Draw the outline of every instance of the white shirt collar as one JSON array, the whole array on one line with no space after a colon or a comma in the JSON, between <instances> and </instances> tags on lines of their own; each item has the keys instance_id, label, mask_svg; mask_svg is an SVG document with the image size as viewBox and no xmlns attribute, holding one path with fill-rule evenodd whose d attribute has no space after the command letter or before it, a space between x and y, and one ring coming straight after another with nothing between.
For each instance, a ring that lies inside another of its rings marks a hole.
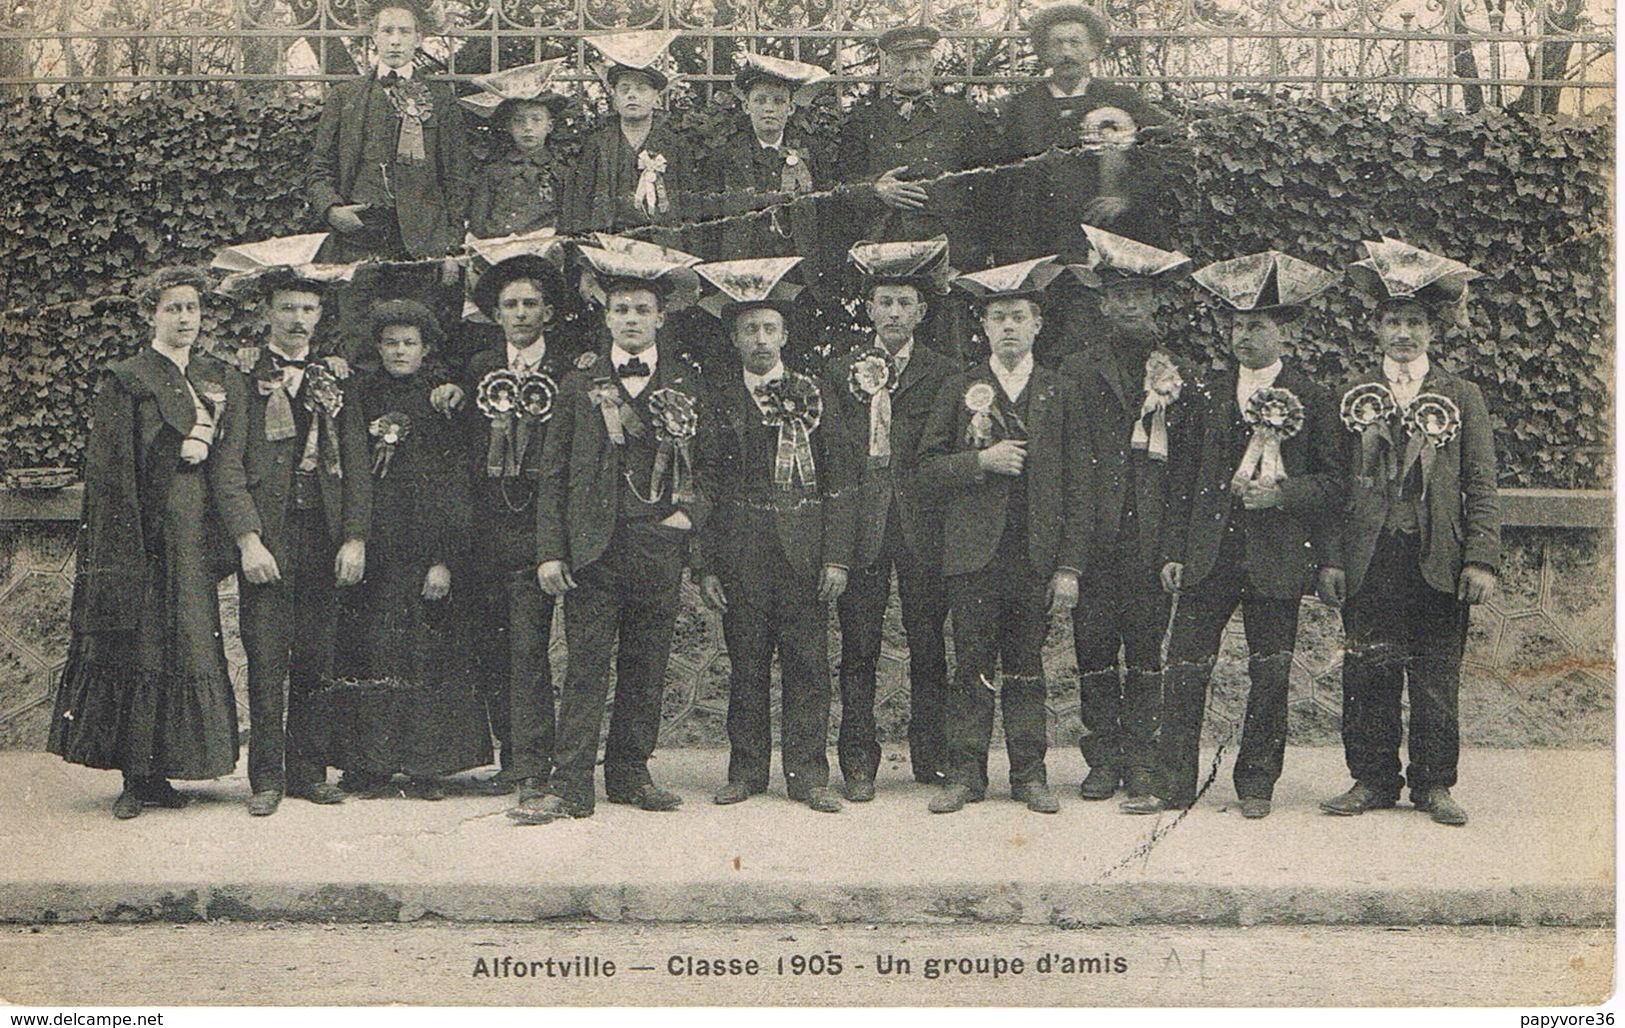
<instances>
[{"instance_id":1,"label":"white shirt collar","mask_svg":"<svg viewBox=\"0 0 1625 1028\"><path fill-rule=\"evenodd\" d=\"M1419 384L1426 376L1431 368L1427 354L1423 353L1407 364L1399 362L1390 357L1384 356L1382 363L1383 376L1391 383L1398 383L1402 375L1408 376L1407 380Z\"/></svg>"},{"instance_id":2,"label":"white shirt collar","mask_svg":"<svg viewBox=\"0 0 1625 1028\"><path fill-rule=\"evenodd\" d=\"M397 72L402 79L409 80L413 79L414 62L410 59L401 68L391 68L383 63L381 59L374 61L375 76L381 77L391 71Z\"/></svg>"},{"instance_id":3,"label":"white shirt collar","mask_svg":"<svg viewBox=\"0 0 1625 1028\"><path fill-rule=\"evenodd\" d=\"M1052 97L1059 99L1080 97L1087 92L1091 79L1086 76L1080 80L1076 87L1070 91L1064 90L1052 77L1048 81L1048 87Z\"/></svg>"},{"instance_id":4,"label":"white shirt collar","mask_svg":"<svg viewBox=\"0 0 1625 1028\"><path fill-rule=\"evenodd\" d=\"M623 349L617 344L612 344L610 351L610 359L612 364L617 371L624 365L636 357L649 367L651 378L658 363L658 346L651 346L637 354L633 354Z\"/></svg>"},{"instance_id":5,"label":"white shirt collar","mask_svg":"<svg viewBox=\"0 0 1625 1028\"><path fill-rule=\"evenodd\" d=\"M1255 392L1273 385L1282 368L1282 361L1279 359L1263 368L1254 369L1238 364L1237 387L1237 405L1244 408Z\"/></svg>"},{"instance_id":6,"label":"white shirt collar","mask_svg":"<svg viewBox=\"0 0 1625 1028\"><path fill-rule=\"evenodd\" d=\"M505 344L507 353L507 366L511 369L522 366L528 369L534 369L539 366L545 356L546 344L544 337L538 335L538 338L523 348L518 348L510 343Z\"/></svg>"},{"instance_id":7,"label":"white shirt collar","mask_svg":"<svg viewBox=\"0 0 1625 1028\"><path fill-rule=\"evenodd\" d=\"M994 355L989 356L989 366L1009 400L1014 403L1026 388L1034 367L1033 355L1029 353L1013 369L1007 370L1002 362Z\"/></svg>"},{"instance_id":8,"label":"white shirt collar","mask_svg":"<svg viewBox=\"0 0 1625 1028\"><path fill-rule=\"evenodd\" d=\"M766 374L758 375L753 373L747 369L742 368L744 383L747 391L755 398L756 390L763 385L780 380L785 376L785 368L782 361Z\"/></svg>"},{"instance_id":9,"label":"white shirt collar","mask_svg":"<svg viewBox=\"0 0 1625 1028\"><path fill-rule=\"evenodd\" d=\"M752 134L758 145L762 149L780 150L783 145L785 133L781 130L778 139L772 142L765 142L761 140L759 136L756 136L753 129Z\"/></svg>"}]
</instances>

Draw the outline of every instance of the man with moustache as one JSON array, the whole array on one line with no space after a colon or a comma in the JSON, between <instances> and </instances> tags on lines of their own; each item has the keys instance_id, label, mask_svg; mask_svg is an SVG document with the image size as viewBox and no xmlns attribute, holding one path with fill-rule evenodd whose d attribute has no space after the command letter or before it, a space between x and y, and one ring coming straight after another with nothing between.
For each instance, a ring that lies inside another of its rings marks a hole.
<instances>
[{"instance_id":1,"label":"man with moustache","mask_svg":"<svg viewBox=\"0 0 1625 1028\"><path fill-rule=\"evenodd\" d=\"M948 779L928 805L932 813L951 813L986 797L987 761L996 695L1003 712L1012 799L1039 813L1058 813L1060 803L1046 782L1047 690L1041 652L1051 619L1075 608L1093 512L1089 441L1072 382L1033 361L1032 346L1043 323L1039 295L1062 270L1049 256L958 277L954 283L972 295L993 352L944 388L922 433L913 476L922 495L939 495L945 508L941 565L952 615L956 670L947 701Z\"/></svg>"},{"instance_id":2,"label":"man with moustache","mask_svg":"<svg viewBox=\"0 0 1625 1028\"><path fill-rule=\"evenodd\" d=\"M250 380L242 476L227 476L219 503L227 529L236 540L242 564L238 622L247 659L251 726L249 751L250 815L274 814L285 794L322 805L342 802L344 794L326 780L318 727L306 715L311 695L331 669L336 589L359 583L365 571L366 541L371 515L371 479L365 413L352 404L328 364L312 356L311 341L322 312L324 286L289 268L277 268L258 278L270 322L266 345L238 351Z\"/></svg>"},{"instance_id":3,"label":"man with moustache","mask_svg":"<svg viewBox=\"0 0 1625 1028\"><path fill-rule=\"evenodd\" d=\"M941 390L956 374L952 360L916 343L916 332L941 293L949 255L945 238L918 242L860 243L851 248L849 259L862 272L865 309L873 328L873 339L830 362L825 373L826 392L840 400L842 421L852 434L852 445L862 454L855 566L837 606L841 633L839 761L846 798L856 803L873 800L880 755L874 712L877 668L894 567L909 653L909 753L915 781L936 785L944 781L947 758L944 719L947 670L943 635L948 606L937 562L940 543L940 511L917 495L903 469Z\"/></svg>"},{"instance_id":4,"label":"man with moustache","mask_svg":"<svg viewBox=\"0 0 1625 1028\"><path fill-rule=\"evenodd\" d=\"M657 813L676 810L682 797L653 783L647 765L657 742L664 682L691 533L704 524L711 508L712 415L706 408L698 371L656 340L677 289L698 287L688 266L670 260L584 246L579 249L591 273L587 291L601 291L610 344L581 358L561 389L542 457L542 478L536 512L536 577L544 593L562 600L569 657L560 703L552 774L540 796L528 796L508 814L519 825L591 816L595 809L594 772L609 689L611 655L615 653L615 698L603 760L607 800Z\"/></svg>"}]
</instances>

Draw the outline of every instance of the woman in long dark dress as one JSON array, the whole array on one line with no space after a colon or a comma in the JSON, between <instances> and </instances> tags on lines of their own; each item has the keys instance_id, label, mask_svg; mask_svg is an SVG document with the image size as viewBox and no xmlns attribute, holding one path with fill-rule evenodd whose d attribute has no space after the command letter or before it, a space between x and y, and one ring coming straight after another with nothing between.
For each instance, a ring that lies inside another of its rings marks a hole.
<instances>
[{"instance_id":1,"label":"woman in long dark dress","mask_svg":"<svg viewBox=\"0 0 1625 1028\"><path fill-rule=\"evenodd\" d=\"M374 456L373 504L366 577L347 600L340 625L335 681L321 695L329 765L343 769L342 789L380 795L397 772L409 775L411 795L438 800L446 795L438 777L492 762L489 726L456 643L451 610L451 567L457 565L470 520L466 488L453 424L430 408L429 394L440 379L424 371L424 359L442 339L431 311L412 300L394 300L375 305L368 317L381 368L358 372L354 393L368 421Z\"/></svg>"},{"instance_id":2,"label":"woman in long dark dress","mask_svg":"<svg viewBox=\"0 0 1625 1028\"><path fill-rule=\"evenodd\" d=\"M154 274L141 291L140 304L153 326L152 344L137 355L112 365L99 386L87 449L84 513L78 540L68 659L57 695L48 748L73 763L124 772L124 788L112 807L115 818L134 818L145 806L180 807L187 801L168 779L213 779L233 772L239 748L236 712L222 641L217 584L229 555L210 505L215 453L239 435L246 394L240 376L220 362L192 350L200 330L201 298L212 287L206 275L189 268L165 268Z\"/></svg>"}]
</instances>

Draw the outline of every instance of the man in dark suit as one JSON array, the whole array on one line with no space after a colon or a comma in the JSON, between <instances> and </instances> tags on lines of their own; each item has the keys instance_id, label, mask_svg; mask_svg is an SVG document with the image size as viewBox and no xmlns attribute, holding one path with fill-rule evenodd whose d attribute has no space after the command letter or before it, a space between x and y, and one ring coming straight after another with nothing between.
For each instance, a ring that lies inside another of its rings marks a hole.
<instances>
[{"instance_id":1,"label":"man in dark suit","mask_svg":"<svg viewBox=\"0 0 1625 1028\"><path fill-rule=\"evenodd\" d=\"M1090 248L1079 221L1139 240L1161 244L1165 233L1158 221L1157 201L1162 185L1158 167L1145 147L1133 145L1139 131L1166 120L1133 87L1089 75L1092 67L1110 44L1110 25L1094 8L1063 2L1040 10L1028 23L1029 38L1041 64L1050 74L1009 97L1000 111L999 170L986 187L1011 201L997 256L1007 261L1033 253L1057 253L1067 263L1081 261ZM1046 328L1036 347L1039 360L1052 364L1081 349L1105 328L1093 300L1075 282L1061 281L1046 305ZM1062 210L1077 212L1065 218L1055 216Z\"/></svg>"},{"instance_id":2,"label":"man in dark suit","mask_svg":"<svg viewBox=\"0 0 1625 1028\"><path fill-rule=\"evenodd\" d=\"M918 241L946 235L957 268L978 269L987 266L988 207L977 175L933 181L944 174L991 166L995 156L992 125L964 99L935 88L937 30L920 25L889 29L880 36L881 72L888 80L874 95L856 104L841 125L835 168L848 190L842 202L828 206L832 221L829 241L843 249L858 241ZM965 335L960 305L941 304L926 325L924 342L951 357L957 357Z\"/></svg>"},{"instance_id":3,"label":"man in dark suit","mask_svg":"<svg viewBox=\"0 0 1625 1028\"><path fill-rule=\"evenodd\" d=\"M266 345L238 351L250 382L241 490L232 487L217 499L221 515L241 554L239 624L247 660L251 726L249 760L251 815L273 814L285 794L324 804L343 802L343 792L326 781L318 727L306 717L310 696L331 669L336 587L347 587L362 580L371 510L371 482L366 413L351 402L328 364L311 356L311 339L321 314L323 286L289 269L275 269L259 278L270 324Z\"/></svg>"},{"instance_id":4,"label":"man in dark suit","mask_svg":"<svg viewBox=\"0 0 1625 1028\"><path fill-rule=\"evenodd\" d=\"M1151 796L1125 800L1120 807L1130 814L1189 807L1197 798L1201 730L1208 687L1226 624L1239 605L1249 649L1249 692L1234 781L1243 817L1260 819L1270 813L1273 788L1281 773L1288 723L1288 682L1301 598L1315 562L1326 557L1329 516L1340 496L1335 418L1327 392L1281 358L1291 349L1304 302L1331 285L1336 275L1272 250L1197 270L1194 281L1219 297L1230 311L1230 346L1238 364L1192 389L1181 401L1184 430L1171 445L1168 506L1164 517L1162 585L1179 596L1171 630L1159 739L1159 780Z\"/></svg>"},{"instance_id":5,"label":"man in dark suit","mask_svg":"<svg viewBox=\"0 0 1625 1028\"><path fill-rule=\"evenodd\" d=\"M771 772L772 743L770 709L771 667L776 649L780 658L782 690L781 759L789 797L819 812L839 812L840 798L828 784L827 738L830 692L827 644L827 609L846 589L856 533L856 453L840 423L839 398L815 379L789 370L781 360L793 290L782 281L798 258L701 264L696 270L720 290L719 314L740 356L741 374L728 380L719 397L725 450L716 514L702 539L707 550L707 572L701 578L702 598L721 614L731 668L727 722L730 747L728 781L714 796L718 804L734 804L766 790Z\"/></svg>"},{"instance_id":6,"label":"man in dark suit","mask_svg":"<svg viewBox=\"0 0 1625 1028\"><path fill-rule=\"evenodd\" d=\"M1063 360L1061 371L1078 385L1095 461L1098 513L1080 591L1084 599L1073 611L1074 647L1079 677L1079 707L1084 733L1079 743L1090 769L1079 790L1084 799L1110 799L1122 783L1132 798L1151 794L1157 717L1161 701L1161 648L1168 624L1171 598L1160 588L1160 548L1171 440L1179 436L1177 420L1170 423L1190 370L1181 356L1169 351L1155 317L1160 288L1189 271L1189 259L1085 224L1092 247L1092 272L1107 331L1094 345ZM1119 678L1119 650L1125 667Z\"/></svg>"},{"instance_id":7,"label":"man in dark suit","mask_svg":"<svg viewBox=\"0 0 1625 1028\"><path fill-rule=\"evenodd\" d=\"M944 630L948 607L937 561L940 542L940 511L920 501L903 471L906 456L913 453L939 392L957 374L953 361L916 343L915 334L937 294L947 259L946 240L858 244L849 257L865 275L865 308L874 330L874 340L830 361L824 379L828 394L839 398L841 419L852 435L851 445L862 455L855 568L837 605L841 634L839 759L846 798L858 803L873 799L880 756L874 713L876 677L893 569L897 574L903 625L908 644L910 697L909 750L915 781L938 785L945 779L946 753L945 722L946 666Z\"/></svg>"},{"instance_id":8,"label":"man in dark suit","mask_svg":"<svg viewBox=\"0 0 1625 1028\"><path fill-rule=\"evenodd\" d=\"M1407 782L1413 804L1440 824L1465 825L1468 814L1449 793L1457 778L1459 739L1457 696L1470 606L1490 599L1497 583L1501 546L1495 447L1489 416L1479 387L1429 361L1429 350L1446 325L1462 323L1468 281L1478 275L1465 265L1392 240L1365 243L1371 256L1351 266L1351 274L1378 302L1375 331L1382 359L1379 369L1353 380L1341 395L1349 504L1318 582L1321 599L1344 610L1343 727L1346 761L1356 784L1321 807L1342 816L1393 806ZM1410 689L1409 768L1400 776L1401 694Z\"/></svg>"},{"instance_id":9,"label":"man in dark suit","mask_svg":"<svg viewBox=\"0 0 1625 1028\"><path fill-rule=\"evenodd\" d=\"M947 703L948 778L928 809L946 814L985 797L995 695L1002 706L1013 799L1040 813L1056 813L1060 807L1046 776L1047 693L1041 650L1053 617L1069 613L1078 601L1079 578L1093 515L1089 443L1074 385L1055 371L1034 365L1031 348L1043 322L1037 297L1061 270L1049 257L959 277L956 282L978 302L993 355L944 387L921 435L912 481L921 496L940 495L944 510L942 570L952 611L956 672Z\"/></svg>"},{"instance_id":10,"label":"man in dark suit","mask_svg":"<svg viewBox=\"0 0 1625 1028\"><path fill-rule=\"evenodd\" d=\"M536 518L536 576L544 592L563 599L568 662L560 703L552 775L542 796L524 800L509 816L523 825L591 815L595 807L594 772L609 689L611 654L615 654L615 698L604 755L605 790L609 801L652 811L675 811L682 799L654 783L646 766L657 742L664 682L691 533L703 526L710 509L711 423L697 370L656 342L672 289L694 275L685 266L582 246L581 251L603 293L610 345L583 357L561 390L545 445Z\"/></svg>"},{"instance_id":11,"label":"man in dark suit","mask_svg":"<svg viewBox=\"0 0 1625 1028\"><path fill-rule=\"evenodd\" d=\"M571 366L570 355L546 336L566 299L562 275L545 257L522 253L499 261L481 276L472 295L476 305L499 329L500 337L470 355L463 373L461 403L476 528L470 540L471 569L459 578L469 583L462 603L478 682L500 750L500 772L479 785L485 794L506 794L518 787L522 799L541 796L551 771L554 735L554 694L549 657L554 598L541 590L535 575L537 493L542 479L542 454L549 425L558 405L537 415L501 411L478 402L482 384L512 374L522 382L537 378L555 395Z\"/></svg>"}]
</instances>

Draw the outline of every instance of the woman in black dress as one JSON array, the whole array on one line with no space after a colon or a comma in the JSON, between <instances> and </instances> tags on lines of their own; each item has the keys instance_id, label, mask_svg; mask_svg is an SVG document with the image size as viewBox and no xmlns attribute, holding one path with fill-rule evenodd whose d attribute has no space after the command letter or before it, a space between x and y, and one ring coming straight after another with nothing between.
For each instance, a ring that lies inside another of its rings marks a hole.
<instances>
[{"instance_id":1,"label":"woman in black dress","mask_svg":"<svg viewBox=\"0 0 1625 1028\"><path fill-rule=\"evenodd\" d=\"M147 806L178 808L187 802L168 779L212 779L233 772L239 745L236 713L222 639L216 584L232 565L209 501L217 451L239 444L246 397L241 377L214 358L192 352L200 330L202 298L212 286L205 274L189 268L164 268L146 280L138 300L153 327L152 345L107 369L96 398L86 456L84 514L78 539L69 654L55 704L48 749L73 763L124 772L124 788L112 807L115 818L134 818Z\"/></svg>"},{"instance_id":2,"label":"woman in black dress","mask_svg":"<svg viewBox=\"0 0 1625 1028\"><path fill-rule=\"evenodd\" d=\"M444 377L426 372L424 362L443 337L429 309L410 299L377 303L369 313L370 333L382 367L357 373L354 393L368 422L373 452L373 502L366 577L347 600L339 629L335 680L321 696L329 765L342 768L341 789L377 795L385 792L394 773L407 774L410 794L425 799L442 799L446 792L437 777L492 762L492 748L484 708L474 692L453 632L451 567L457 566L469 524L467 488L453 423L430 407L429 393Z\"/></svg>"}]
</instances>

